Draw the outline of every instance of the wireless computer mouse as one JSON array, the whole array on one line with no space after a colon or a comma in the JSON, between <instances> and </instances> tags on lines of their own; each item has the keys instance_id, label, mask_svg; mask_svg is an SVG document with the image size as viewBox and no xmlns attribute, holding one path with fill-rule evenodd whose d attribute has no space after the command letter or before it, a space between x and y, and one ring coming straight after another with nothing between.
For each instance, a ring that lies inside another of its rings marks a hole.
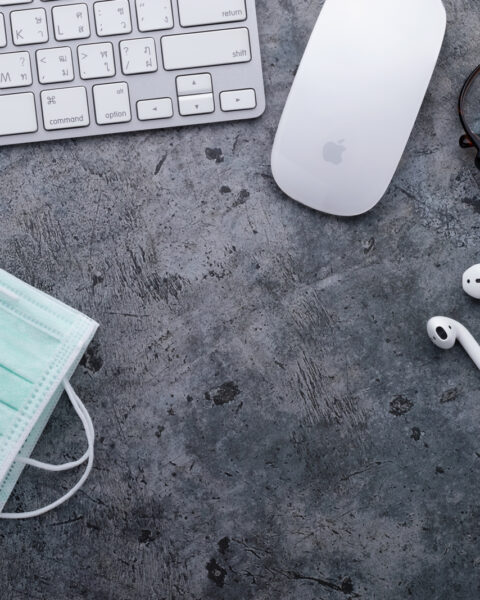
<instances>
[{"instance_id":1,"label":"wireless computer mouse","mask_svg":"<svg viewBox=\"0 0 480 600\"><path fill-rule=\"evenodd\" d=\"M272 169L275 180L285 193L301 203L320 211L342 216L351 216L363 213L375 206L385 193L398 166L421 106L438 58L446 29L446 13L441 0L326 0L300 65L280 122L272 153Z\"/></svg>"}]
</instances>

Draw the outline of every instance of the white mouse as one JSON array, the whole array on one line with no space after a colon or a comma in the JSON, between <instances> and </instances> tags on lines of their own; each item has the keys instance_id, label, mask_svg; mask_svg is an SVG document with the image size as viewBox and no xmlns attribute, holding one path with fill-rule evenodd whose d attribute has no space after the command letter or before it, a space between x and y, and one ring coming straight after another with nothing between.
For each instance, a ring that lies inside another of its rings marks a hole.
<instances>
[{"instance_id":1,"label":"white mouse","mask_svg":"<svg viewBox=\"0 0 480 600\"><path fill-rule=\"evenodd\" d=\"M272 153L272 172L279 186L287 195L303 204L320 211L341 216L353 216L366 212L375 206L386 192L399 163L419 112L438 58L446 28L446 13L441 0L326 0L300 65L280 122Z\"/></svg>"}]
</instances>

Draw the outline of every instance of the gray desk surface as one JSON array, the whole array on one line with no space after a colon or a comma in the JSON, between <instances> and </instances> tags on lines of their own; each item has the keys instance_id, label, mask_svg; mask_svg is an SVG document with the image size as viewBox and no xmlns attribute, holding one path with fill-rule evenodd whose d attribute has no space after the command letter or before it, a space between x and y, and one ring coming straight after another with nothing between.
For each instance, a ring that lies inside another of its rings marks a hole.
<instances>
[{"instance_id":1,"label":"gray desk surface","mask_svg":"<svg viewBox=\"0 0 480 600\"><path fill-rule=\"evenodd\" d=\"M470 153L459 150L456 96L464 77L480 58L480 12L475 1L447 2L449 27L443 52L419 121L393 185L381 205L367 216L347 221L316 214L283 197L271 179L268 156L282 107L321 2L258 2L269 108L260 121L4 149L0 152L2 217L0 232L1 266L97 319L102 326L73 381L92 414L98 436L95 470L84 488L68 505L38 520L1 524L1 599L318 600L470 599L479 597L480 379L460 348L445 354L432 347L423 330L428 317L439 312L456 317L480 335L480 306L462 294L459 278L464 268L479 261L479 176ZM35 454L58 462L79 455L85 445L79 425L67 402L61 402ZM27 471L8 506L12 509L34 507L68 489L76 475L44 475Z\"/></svg>"}]
</instances>

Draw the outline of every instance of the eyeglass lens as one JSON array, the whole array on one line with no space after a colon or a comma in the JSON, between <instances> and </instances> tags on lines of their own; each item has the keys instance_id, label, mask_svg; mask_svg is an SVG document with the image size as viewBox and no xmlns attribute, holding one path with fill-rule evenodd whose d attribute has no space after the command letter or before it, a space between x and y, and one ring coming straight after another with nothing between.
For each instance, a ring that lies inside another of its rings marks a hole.
<instances>
[{"instance_id":1,"label":"eyeglass lens","mask_svg":"<svg viewBox=\"0 0 480 600\"><path fill-rule=\"evenodd\" d=\"M480 135L480 71L472 82L464 98L462 108L465 121L468 126L475 134Z\"/></svg>"}]
</instances>

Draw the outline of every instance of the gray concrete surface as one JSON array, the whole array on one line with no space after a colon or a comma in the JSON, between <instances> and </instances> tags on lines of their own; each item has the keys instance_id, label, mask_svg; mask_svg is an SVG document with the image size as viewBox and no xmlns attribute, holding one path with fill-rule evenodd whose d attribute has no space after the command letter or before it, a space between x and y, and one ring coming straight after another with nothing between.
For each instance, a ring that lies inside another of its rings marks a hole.
<instances>
[{"instance_id":1,"label":"gray concrete surface","mask_svg":"<svg viewBox=\"0 0 480 600\"><path fill-rule=\"evenodd\" d=\"M459 150L456 97L463 80L480 56L480 12L477 1L447 1L449 27L439 66L403 162L384 201L371 214L351 220L326 217L299 206L278 192L269 172L269 154L280 111L322 1L258 1L269 107L264 117L254 122L2 149L0 153L2 214L0 239L1 267L98 319L102 326L73 381L91 412L98 435L95 469L83 491L64 507L38 520L0 524L0 593L2 600L131 599L184 600L468 600L480 597L480 378L460 348L443 354L430 344L423 329L428 317L439 312L459 319L480 337L480 306L461 293L461 271L480 259L480 174L475 170L471 153ZM37 449L36 456L58 461L78 456L84 446L81 428L67 402L61 402ZM7 507L12 510L30 508L52 499L75 482L75 475L42 475L28 469Z\"/></svg>"}]
</instances>

